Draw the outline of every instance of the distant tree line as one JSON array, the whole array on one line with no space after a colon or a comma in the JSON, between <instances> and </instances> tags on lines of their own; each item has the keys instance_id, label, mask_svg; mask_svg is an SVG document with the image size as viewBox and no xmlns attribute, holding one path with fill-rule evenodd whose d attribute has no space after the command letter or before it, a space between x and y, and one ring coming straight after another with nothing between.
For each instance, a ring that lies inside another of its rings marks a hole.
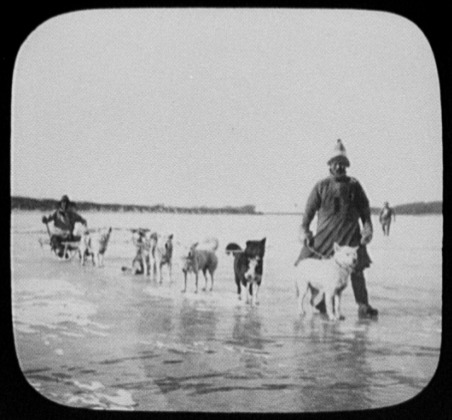
<instances>
[{"instance_id":1,"label":"distant tree line","mask_svg":"<svg viewBox=\"0 0 452 420\"><path fill-rule=\"evenodd\" d=\"M210 214L262 214L261 212L257 212L254 205L247 205L236 207L229 206L221 207L208 207L204 206L196 207L183 207L167 206L163 204L159 204L151 206L143 205L115 204L103 204L84 201L79 201L75 203L77 211L109 211L113 212L166 213ZM37 199L33 198L16 196L11 198L11 210L36 210L44 212L49 212L55 210L58 204L58 200L50 199Z\"/></svg>"},{"instance_id":2,"label":"distant tree line","mask_svg":"<svg viewBox=\"0 0 452 420\"><path fill-rule=\"evenodd\" d=\"M257 212L254 205L247 205L236 207L228 206L215 208L203 206L197 207L181 207L167 206L163 204L158 204L150 206L142 205L116 204L102 204L83 201L76 202L77 211L97 211L155 213L177 213L200 214L244 214L255 215L264 214L261 212ZM16 196L11 198L11 210L36 210L44 212L49 212L54 210L57 206L59 200L51 199L37 199L33 198ZM431 202L418 202L407 204L392 206L397 215L443 214L443 205L441 201L433 201ZM372 214L379 214L381 208L371 207Z\"/></svg>"},{"instance_id":3,"label":"distant tree line","mask_svg":"<svg viewBox=\"0 0 452 420\"><path fill-rule=\"evenodd\" d=\"M434 214L443 214L443 203L440 201L433 201L431 202L418 202L406 204L391 206L394 210L397 215L411 215ZM382 208L372 208L371 210L372 214L379 214Z\"/></svg>"}]
</instances>

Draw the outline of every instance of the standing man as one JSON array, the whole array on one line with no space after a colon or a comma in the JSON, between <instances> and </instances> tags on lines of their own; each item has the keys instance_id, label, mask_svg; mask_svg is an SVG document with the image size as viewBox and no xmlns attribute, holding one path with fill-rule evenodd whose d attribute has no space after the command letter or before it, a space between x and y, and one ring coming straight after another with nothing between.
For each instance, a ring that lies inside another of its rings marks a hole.
<instances>
[{"instance_id":1,"label":"standing man","mask_svg":"<svg viewBox=\"0 0 452 420\"><path fill-rule=\"evenodd\" d=\"M358 246L358 262L351 276L351 281L356 303L358 304L358 317L363 318L374 318L378 317L378 311L370 306L365 281L363 270L370 266L371 260L367 252L366 245L371 241L373 233L370 211L369 201L360 183L354 178L347 176L346 169L350 164L345 148L340 139L338 139L330 159L328 161L330 176L318 182L314 187L308 199L300 228L300 236L304 244L299 257L295 264L296 266L300 260L307 258L330 258L333 253L333 246L335 242L342 246ZM316 213L318 217L316 235L314 236L310 229L310 225ZM321 312L325 313L325 304L323 300L317 307ZM318 290L311 288L312 297L311 303ZM360 219L362 224L360 229Z\"/></svg>"},{"instance_id":2,"label":"standing man","mask_svg":"<svg viewBox=\"0 0 452 420\"><path fill-rule=\"evenodd\" d=\"M379 220L382 226L382 228L384 236L389 236L391 222L393 217L395 223L395 214L394 210L390 207L388 202L385 202L383 207L379 215Z\"/></svg>"},{"instance_id":3,"label":"standing man","mask_svg":"<svg viewBox=\"0 0 452 420\"><path fill-rule=\"evenodd\" d=\"M74 226L76 222L80 222L87 228L87 221L74 211L73 206L67 195L64 195L59 202L56 210L51 215L42 217L42 222L46 224L52 220L54 224L53 232L50 238L51 249L60 257L64 257L64 246L61 242L79 240L80 238L73 235Z\"/></svg>"}]
</instances>

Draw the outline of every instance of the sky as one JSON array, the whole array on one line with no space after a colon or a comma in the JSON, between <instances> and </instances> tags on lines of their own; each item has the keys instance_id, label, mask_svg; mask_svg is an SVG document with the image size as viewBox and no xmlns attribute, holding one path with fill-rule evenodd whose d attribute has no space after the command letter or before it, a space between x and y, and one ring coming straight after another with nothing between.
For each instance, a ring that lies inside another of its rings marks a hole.
<instances>
[{"instance_id":1,"label":"sky","mask_svg":"<svg viewBox=\"0 0 452 420\"><path fill-rule=\"evenodd\" d=\"M315 182L329 175L327 162L339 137L343 141L351 164L348 174L359 180L374 208L388 201L393 205L422 201L442 200L443 176L440 89L435 60L427 38L415 24L402 16L385 12L353 10L253 9L94 9L58 15L46 21L31 32L17 53L12 86L11 195L58 199L65 193L73 200L123 204L215 207L253 205L260 211L302 211Z\"/></svg>"}]
</instances>

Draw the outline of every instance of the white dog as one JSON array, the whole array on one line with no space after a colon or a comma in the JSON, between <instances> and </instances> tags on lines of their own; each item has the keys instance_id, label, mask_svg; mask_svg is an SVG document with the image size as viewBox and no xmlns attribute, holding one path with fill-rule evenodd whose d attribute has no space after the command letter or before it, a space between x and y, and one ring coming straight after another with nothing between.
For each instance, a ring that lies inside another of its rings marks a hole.
<instances>
[{"instance_id":1,"label":"white dog","mask_svg":"<svg viewBox=\"0 0 452 420\"><path fill-rule=\"evenodd\" d=\"M107 230L96 232L91 235L87 228L83 233L82 237L79 244L79 253L82 265L84 265L87 258L92 257L93 264L100 267L104 266L104 255L107 249L108 244L112 231L111 227Z\"/></svg>"},{"instance_id":2,"label":"white dog","mask_svg":"<svg viewBox=\"0 0 452 420\"><path fill-rule=\"evenodd\" d=\"M349 277L357 262L357 251L358 247L340 246L334 242L334 254L331 258L322 260L311 258L305 259L301 261L296 268L297 272L296 289L298 301L298 308L301 314L305 314L304 301L310 286L320 291L312 304L314 308L324 297L327 315L330 320L338 320L343 318L340 312L341 294L343 290L347 287Z\"/></svg>"},{"instance_id":3,"label":"white dog","mask_svg":"<svg viewBox=\"0 0 452 420\"><path fill-rule=\"evenodd\" d=\"M159 283L162 283L162 268L165 264L168 266L169 280L172 281L172 267L173 241L173 234L162 236L154 232L150 235L149 242L149 265L148 272L154 279L158 279Z\"/></svg>"}]
</instances>

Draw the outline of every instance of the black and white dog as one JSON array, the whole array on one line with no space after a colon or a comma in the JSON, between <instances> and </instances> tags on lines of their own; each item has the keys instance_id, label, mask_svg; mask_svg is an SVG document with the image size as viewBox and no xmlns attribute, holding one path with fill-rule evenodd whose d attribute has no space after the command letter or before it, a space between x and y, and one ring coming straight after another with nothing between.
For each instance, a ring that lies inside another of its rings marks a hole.
<instances>
[{"instance_id":1,"label":"black and white dog","mask_svg":"<svg viewBox=\"0 0 452 420\"><path fill-rule=\"evenodd\" d=\"M235 243L229 243L226 247L226 254L232 254L234 257L234 263L233 265L236 285L239 298L241 300L241 287L243 286L246 291L246 301L248 304L251 299L251 305L258 304L258 292L262 281L264 256L265 252L266 238L259 240L248 240L244 249Z\"/></svg>"}]
</instances>

